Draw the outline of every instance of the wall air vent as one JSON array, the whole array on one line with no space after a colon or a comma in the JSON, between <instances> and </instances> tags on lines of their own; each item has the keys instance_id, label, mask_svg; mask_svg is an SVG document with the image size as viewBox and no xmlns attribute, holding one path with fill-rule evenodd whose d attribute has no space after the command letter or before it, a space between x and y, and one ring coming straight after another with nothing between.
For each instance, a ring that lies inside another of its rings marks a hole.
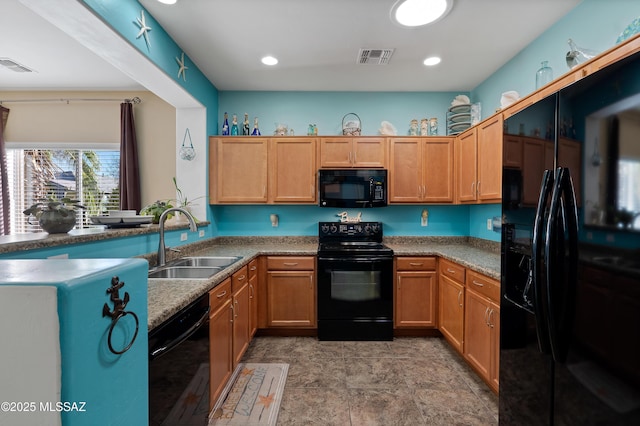
<instances>
[{"instance_id":1,"label":"wall air vent","mask_svg":"<svg viewBox=\"0 0 640 426\"><path fill-rule=\"evenodd\" d=\"M388 64L391 57L395 49L370 49L362 48L359 52L357 60L357 64L368 64L383 65Z\"/></svg>"},{"instance_id":2,"label":"wall air vent","mask_svg":"<svg viewBox=\"0 0 640 426\"><path fill-rule=\"evenodd\" d=\"M9 58L4 57L0 57L0 65L12 71L21 73L26 72L33 72L33 70L26 67L20 64Z\"/></svg>"}]
</instances>

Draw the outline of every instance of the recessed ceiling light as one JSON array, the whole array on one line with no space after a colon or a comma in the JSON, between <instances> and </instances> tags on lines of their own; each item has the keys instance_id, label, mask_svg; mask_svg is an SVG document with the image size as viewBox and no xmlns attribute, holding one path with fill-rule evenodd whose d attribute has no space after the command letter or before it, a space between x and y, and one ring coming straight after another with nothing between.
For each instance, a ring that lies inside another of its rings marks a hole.
<instances>
[{"instance_id":1,"label":"recessed ceiling light","mask_svg":"<svg viewBox=\"0 0 640 426\"><path fill-rule=\"evenodd\" d=\"M438 64L441 62L441 58L436 56L432 56L434 57L430 57L424 60L424 65L429 66L433 66Z\"/></svg>"},{"instance_id":2,"label":"recessed ceiling light","mask_svg":"<svg viewBox=\"0 0 640 426\"><path fill-rule=\"evenodd\" d=\"M271 56L266 56L261 59L261 60L263 64L271 66L275 65L279 62L278 61L275 57Z\"/></svg>"},{"instance_id":3,"label":"recessed ceiling light","mask_svg":"<svg viewBox=\"0 0 640 426\"><path fill-rule=\"evenodd\" d=\"M403 26L412 27L422 26L436 21L443 18L452 8L453 0L398 0L393 6L390 13L392 21L397 23Z\"/></svg>"},{"instance_id":4,"label":"recessed ceiling light","mask_svg":"<svg viewBox=\"0 0 640 426\"><path fill-rule=\"evenodd\" d=\"M178 1L176 0L157 0L160 2L165 4L172 5L176 3Z\"/></svg>"}]
</instances>

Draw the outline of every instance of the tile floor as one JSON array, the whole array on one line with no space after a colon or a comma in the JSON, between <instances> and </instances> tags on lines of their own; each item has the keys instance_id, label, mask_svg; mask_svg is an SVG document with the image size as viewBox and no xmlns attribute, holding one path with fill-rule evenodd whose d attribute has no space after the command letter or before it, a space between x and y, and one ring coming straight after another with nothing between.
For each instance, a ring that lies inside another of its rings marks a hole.
<instances>
[{"instance_id":1,"label":"tile floor","mask_svg":"<svg viewBox=\"0 0 640 426\"><path fill-rule=\"evenodd\" d=\"M346 426L407 425L498 425L498 398L476 375L457 353L441 338L398 338L391 342L328 342L306 337L255 337L242 360L246 362L289 362L289 371L278 419L278 426L299 425Z\"/></svg>"}]
</instances>

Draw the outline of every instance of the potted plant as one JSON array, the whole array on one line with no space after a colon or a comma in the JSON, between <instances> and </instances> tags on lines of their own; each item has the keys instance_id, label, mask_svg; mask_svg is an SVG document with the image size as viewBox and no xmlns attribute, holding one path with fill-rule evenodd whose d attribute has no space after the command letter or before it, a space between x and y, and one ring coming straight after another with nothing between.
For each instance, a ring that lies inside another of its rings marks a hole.
<instances>
[{"instance_id":1,"label":"potted plant","mask_svg":"<svg viewBox=\"0 0 640 426\"><path fill-rule=\"evenodd\" d=\"M191 206L194 206L193 202L201 197L191 200L189 200L187 196L183 194L180 188L178 187L175 175L172 179L174 186L176 190L177 197L176 201L177 207L183 208L193 215L191 211ZM175 219L179 222L185 222L188 220L182 217L183 215L178 212ZM194 215L194 221L198 222L197 217L196 219Z\"/></svg>"},{"instance_id":2,"label":"potted plant","mask_svg":"<svg viewBox=\"0 0 640 426\"><path fill-rule=\"evenodd\" d=\"M59 200L51 199L35 203L27 209L22 212L26 215L33 216L37 219L40 226L44 231L50 234L61 233L67 233L76 225L76 209L84 209L85 207L79 204L79 200L69 198L65 196Z\"/></svg>"},{"instance_id":3,"label":"potted plant","mask_svg":"<svg viewBox=\"0 0 640 426\"><path fill-rule=\"evenodd\" d=\"M141 215L149 216L153 216L151 223L158 224L160 217L164 211L170 208L175 207L168 201L157 200L157 201L142 208L140 212ZM174 215L170 212L167 216L168 220Z\"/></svg>"}]
</instances>

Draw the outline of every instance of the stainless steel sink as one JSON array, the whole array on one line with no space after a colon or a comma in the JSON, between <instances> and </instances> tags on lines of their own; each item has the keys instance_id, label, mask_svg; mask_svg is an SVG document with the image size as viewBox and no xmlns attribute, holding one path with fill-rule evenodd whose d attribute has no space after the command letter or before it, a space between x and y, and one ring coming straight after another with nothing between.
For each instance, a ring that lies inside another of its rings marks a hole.
<instances>
[{"instance_id":1,"label":"stainless steel sink","mask_svg":"<svg viewBox=\"0 0 640 426\"><path fill-rule=\"evenodd\" d=\"M186 257L172 262L172 265L190 267L215 267L224 268L236 262L241 259L241 257L233 256L217 256L215 257Z\"/></svg>"},{"instance_id":2,"label":"stainless steel sink","mask_svg":"<svg viewBox=\"0 0 640 426\"><path fill-rule=\"evenodd\" d=\"M162 279L207 279L223 269L219 267L196 267L174 266L167 266L155 270L151 270L148 275L149 278Z\"/></svg>"}]
</instances>

